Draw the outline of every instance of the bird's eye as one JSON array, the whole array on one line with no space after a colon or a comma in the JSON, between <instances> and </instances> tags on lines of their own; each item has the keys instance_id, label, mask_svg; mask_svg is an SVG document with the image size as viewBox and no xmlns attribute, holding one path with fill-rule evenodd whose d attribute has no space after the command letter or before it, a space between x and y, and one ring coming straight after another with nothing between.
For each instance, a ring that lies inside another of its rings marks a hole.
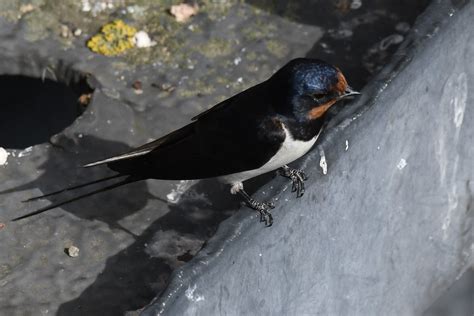
<instances>
[{"instance_id":1,"label":"bird's eye","mask_svg":"<svg viewBox=\"0 0 474 316\"><path fill-rule=\"evenodd\" d=\"M326 96L323 94L316 94L312 95L313 99L317 101L323 100L322 99Z\"/></svg>"}]
</instances>

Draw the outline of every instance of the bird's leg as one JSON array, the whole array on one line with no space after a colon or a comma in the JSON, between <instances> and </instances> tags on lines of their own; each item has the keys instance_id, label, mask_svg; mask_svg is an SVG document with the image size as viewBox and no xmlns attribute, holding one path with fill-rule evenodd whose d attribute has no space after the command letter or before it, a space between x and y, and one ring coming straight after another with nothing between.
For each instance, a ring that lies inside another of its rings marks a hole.
<instances>
[{"instance_id":1,"label":"bird's leg","mask_svg":"<svg viewBox=\"0 0 474 316\"><path fill-rule=\"evenodd\" d=\"M305 191L304 181L306 181L307 177L303 171L301 170L291 168L286 165L284 165L278 170L279 174L290 179L292 182L292 192L297 192L297 197L302 197Z\"/></svg>"},{"instance_id":2,"label":"bird's leg","mask_svg":"<svg viewBox=\"0 0 474 316\"><path fill-rule=\"evenodd\" d=\"M250 196L243 188L243 184L240 182L232 185L231 190L231 194L239 193L243 198L246 202L247 206L259 212L260 216L260 222L265 222L265 225L268 227L272 226L273 222L273 218L270 212L270 210L274 208L274 204L271 202L260 202L250 197Z\"/></svg>"}]
</instances>

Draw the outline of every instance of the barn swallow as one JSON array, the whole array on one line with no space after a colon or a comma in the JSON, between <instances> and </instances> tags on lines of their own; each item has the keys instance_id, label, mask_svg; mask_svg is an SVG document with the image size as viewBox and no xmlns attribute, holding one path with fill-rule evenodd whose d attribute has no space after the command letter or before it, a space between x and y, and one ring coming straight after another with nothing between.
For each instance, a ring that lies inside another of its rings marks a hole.
<instances>
[{"instance_id":1,"label":"barn swallow","mask_svg":"<svg viewBox=\"0 0 474 316\"><path fill-rule=\"evenodd\" d=\"M298 198L304 194L304 182L307 178L304 172L286 166L307 153L315 143L322 129L327 110L338 101L347 97L361 94L351 89L340 69L323 61L314 59L298 58L289 62L267 80L240 93L218 104L193 118L191 123L156 140L119 155L83 165L88 168L103 165L118 173L113 176L93 181L27 200L31 201L115 178L123 178L120 181L97 190L39 209L34 212L13 219L14 221L38 214L74 201L130 183L147 179L180 180L215 178L229 185L231 194L240 194L249 207L259 212L260 218L267 226L271 226L273 221L270 210L274 207L273 203L256 201L244 190L243 181L274 170L292 181L292 188Z\"/></svg>"}]
</instances>

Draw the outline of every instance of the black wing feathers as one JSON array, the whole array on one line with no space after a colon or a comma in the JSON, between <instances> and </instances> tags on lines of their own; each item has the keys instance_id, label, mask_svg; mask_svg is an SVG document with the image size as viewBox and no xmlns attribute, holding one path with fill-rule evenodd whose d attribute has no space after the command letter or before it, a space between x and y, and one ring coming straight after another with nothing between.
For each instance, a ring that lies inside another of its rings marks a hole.
<instances>
[{"instance_id":1,"label":"black wing feathers","mask_svg":"<svg viewBox=\"0 0 474 316\"><path fill-rule=\"evenodd\" d=\"M123 158L106 162L112 170L125 174L157 179L168 179L179 180L209 178L258 168L267 162L279 148L285 136L281 125L275 116L266 96L261 83L221 103L197 116L194 122L160 139L142 146L132 151L129 157L125 155L118 156ZM140 154L134 156L135 151Z\"/></svg>"}]
</instances>

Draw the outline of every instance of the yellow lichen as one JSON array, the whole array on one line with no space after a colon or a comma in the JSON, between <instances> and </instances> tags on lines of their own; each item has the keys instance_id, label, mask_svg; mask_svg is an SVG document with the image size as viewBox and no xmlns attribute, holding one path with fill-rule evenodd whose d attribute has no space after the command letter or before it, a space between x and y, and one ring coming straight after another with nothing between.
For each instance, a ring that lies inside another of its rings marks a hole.
<instances>
[{"instance_id":1,"label":"yellow lichen","mask_svg":"<svg viewBox=\"0 0 474 316\"><path fill-rule=\"evenodd\" d=\"M88 40L87 45L92 51L103 55L110 56L118 55L134 47L134 42L133 38L137 31L135 28L127 24L121 20L116 20L103 26L100 32Z\"/></svg>"}]
</instances>

